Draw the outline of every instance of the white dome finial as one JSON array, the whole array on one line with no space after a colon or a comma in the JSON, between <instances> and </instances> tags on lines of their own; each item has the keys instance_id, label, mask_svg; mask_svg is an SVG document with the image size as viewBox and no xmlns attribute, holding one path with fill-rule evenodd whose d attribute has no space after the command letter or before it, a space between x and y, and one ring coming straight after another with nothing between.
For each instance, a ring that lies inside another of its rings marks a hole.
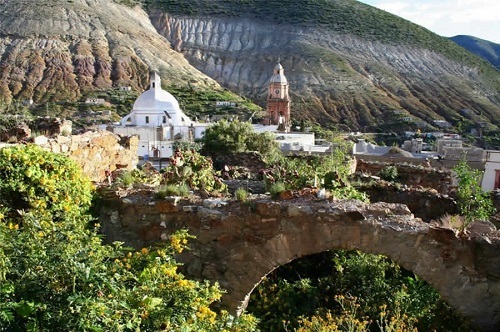
<instances>
[{"instance_id":1,"label":"white dome finial","mask_svg":"<svg viewBox=\"0 0 500 332\"><path fill-rule=\"evenodd\" d=\"M150 88L153 89L161 89L161 78L157 73L156 71L153 71L150 77Z\"/></svg>"}]
</instances>

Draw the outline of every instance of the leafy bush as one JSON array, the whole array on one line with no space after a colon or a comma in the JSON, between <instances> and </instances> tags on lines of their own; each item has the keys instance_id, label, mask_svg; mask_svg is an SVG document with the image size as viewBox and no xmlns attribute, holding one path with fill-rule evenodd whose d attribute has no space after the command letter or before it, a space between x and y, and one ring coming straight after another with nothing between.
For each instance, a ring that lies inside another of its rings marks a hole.
<instances>
[{"instance_id":1,"label":"leafy bush","mask_svg":"<svg viewBox=\"0 0 500 332\"><path fill-rule=\"evenodd\" d=\"M312 255L294 261L275 270L265 278L251 296L247 311L260 319L259 328L263 331L337 331L413 331L470 331L468 324L451 310L430 285L384 256L367 254L356 251L339 250ZM352 327L360 327L360 329L346 329L347 322Z\"/></svg>"},{"instance_id":2,"label":"leafy bush","mask_svg":"<svg viewBox=\"0 0 500 332\"><path fill-rule=\"evenodd\" d=\"M381 178L387 181L396 181L398 178L398 170L396 166L392 165L391 166L387 166L383 168L380 170L380 174Z\"/></svg>"},{"instance_id":3,"label":"leafy bush","mask_svg":"<svg viewBox=\"0 0 500 332\"><path fill-rule=\"evenodd\" d=\"M476 220L488 220L495 210L490 194L482 190L480 185L481 173L480 171L471 169L465 161L462 161L457 165L453 169L458 179L457 197L457 201L460 213L466 220L462 229L464 229L472 222Z\"/></svg>"},{"instance_id":4,"label":"leafy bush","mask_svg":"<svg viewBox=\"0 0 500 332\"><path fill-rule=\"evenodd\" d=\"M252 151L258 151L266 159L275 160L281 153L275 139L274 135L270 133L255 133L252 126L249 122L241 122L237 120L230 122L222 120L211 126L207 129L203 138L203 147L202 152L207 155L230 154Z\"/></svg>"},{"instance_id":5,"label":"leafy bush","mask_svg":"<svg viewBox=\"0 0 500 332\"><path fill-rule=\"evenodd\" d=\"M56 220L76 218L86 213L91 204L93 189L91 182L83 176L78 165L64 156L46 151L34 145L25 145L0 149L0 208L3 207L9 211L9 217L19 216L18 210L38 215L50 216Z\"/></svg>"},{"instance_id":6,"label":"leafy bush","mask_svg":"<svg viewBox=\"0 0 500 332\"><path fill-rule=\"evenodd\" d=\"M116 179L116 183L122 186L127 187L131 186L132 185L135 183L135 178L132 172L133 171L127 171L122 173L121 173L119 177Z\"/></svg>"}]
</instances>

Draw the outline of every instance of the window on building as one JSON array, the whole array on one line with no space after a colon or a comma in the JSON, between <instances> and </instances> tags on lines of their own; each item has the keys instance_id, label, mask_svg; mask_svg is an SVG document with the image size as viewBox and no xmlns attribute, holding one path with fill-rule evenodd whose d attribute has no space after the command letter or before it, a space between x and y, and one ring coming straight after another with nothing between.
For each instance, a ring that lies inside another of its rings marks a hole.
<instances>
[{"instance_id":1,"label":"window on building","mask_svg":"<svg viewBox=\"0 0 500 332\"><path fill-rule=\"evenodd\" d=\"M148 124L149 124L149 116L146 116L145 119L145 123Z\"/></svg>"},{"instance_id":2,"label":"window on building","mask_svg":"<svg viewBox=\"0 0 500 332\"><path fill-rule=\"evenodd\" d=\"M163 116L162 122L165 124L167 121L167 120L166 116Z\"/></svg>"},{"instance_id":3,"label":"window on building","mask_svg":"<svg viewBox=\"0 0 500 332\"><path fill-rule=\"evenodd\" d=\"M495 170L495 180L494 189L499 189L500 187L500 170Z\"/></svg>"}]
</instances>

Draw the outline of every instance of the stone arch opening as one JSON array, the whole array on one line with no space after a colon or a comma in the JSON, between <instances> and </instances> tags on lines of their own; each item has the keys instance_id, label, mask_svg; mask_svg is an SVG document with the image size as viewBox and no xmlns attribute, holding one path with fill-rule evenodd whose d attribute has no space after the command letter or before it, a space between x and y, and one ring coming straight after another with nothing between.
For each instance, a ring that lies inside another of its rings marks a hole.
<instances>
[{"instance_id":1,"label":"stone arch opening","mask_svg":"<svg viewBox=\"0 0 500 332\"><path fill-rule=\"evenodd\" d=\"M334 314L342 315L340 304L335 300L340 294L346 303L353 301L361 305L362 316L369 316L372 321L371 327L376 326L381 304L388 304L389 311L396 309L393 305L396 299L402 299L402 294L423 300L423 294L429 299L425 307L422 304L411 306L410 302L401 305L400 309L407 305L406 312L413 317L419 317L418 330L439 330L443 327L441 317L453 318L445 325L448 330L458 330L468 327L462 317L435 299L437 291L420 278L400 266L392 260L382 255L365 254L355 250L332 250L298 258L271 271L249 294L248 312L264 319L264 330L279 330L281 324L276 322L288 321L290 329L296 317L316 315L316 310L321 309L333 310ZM434 317L432 315L418 316L422 308L432 308L441 314ZM359 315L360 320L367 320Z\"/></svg>"},{"instance_id":2,"label":"stone arch opening","mask_svg":"<svg viewBox=\"0 0 500 332\"><path fill-rule=\"evenodd\" d=\"M247 296L263 277L277 267L288 263L294 259L315 253L338 249L355 250L389 257L401 266L419 276L435 288L445 301L476 324L483 331L496 331L500 325L500 239L498 232L479 228L475 236L461 237L453 230L432 225L415 218L405 205L386 203L376 203L368 204L357 201L340 201L312 200L299 198L279 201L263 199L245 203L234 202L221 204L216 200L207 200L197 204L190 201L183 202L173 199L151 204L147 202L132 205L129 200L113 205L107 217L100 215L107 241L120 241L137 248L168 238L168 234L185 227L196 238L190 244L191 250L185 252L178 258L183 265L183 270L188 277L216 281L228 292L223 295L221 305L234 314L246 303Z\"/></svg>"},{"instance_id":3,"label":"stone arch opening","mask_svg":"<svg viewBox=\"0 0 500 332\"><path fill-rule=\"evenodd\" d=\"M496 330L499 319L498 304L494 294L484 290L493 289L500 291L496 282L477 270L477 243L460 239L453 230L433 226L413 217L406 207L397 204L377 203L366 206L364 211L352 208L359 203L345 202L330 209L322 209L310 204L304 205L279 202L265 202L266 208L256 205L256 211L265 215L256 220L255 211L251 217L252 221L247 233L230 238L224 237L224 241L230 241L231 250L219 248L215 251L225 250L223 259L217 263L219 270L221 265L228 268L217 279L228 292L223 299L225 305L232 312L240 313L247 303L251 292L264 276L279 266L288 263L294 259L323 251L344 249L349 250L355 249L367 253L385 255L401 266L419 276L432 286L450 306L472 321L483 330ZM278 215L274 214L273 210L279 211Z\"/></svg>"}]
</instances>

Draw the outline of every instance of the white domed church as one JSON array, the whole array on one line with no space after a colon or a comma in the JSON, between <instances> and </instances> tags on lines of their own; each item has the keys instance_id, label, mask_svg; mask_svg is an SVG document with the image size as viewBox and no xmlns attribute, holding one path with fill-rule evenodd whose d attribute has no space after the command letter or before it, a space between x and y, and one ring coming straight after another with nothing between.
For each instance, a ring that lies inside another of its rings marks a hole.
<instances>
[{"instance_id":1,"label":"white domed church","mask_svg":"<svg viewBox=\"0 0 500 332\"><path fill-rule=\"evenodd\" d=\"M113 127L113 132L120 135L137 135L139 138L138 156L143 157L156 157L165 158L170 157L173 153L175 141L183 140L192 141L203 136L206 128L211 123L200 123L193 121L180 109L179 104L175 97L161 88L161 79L155 71L150 78L150 88L141 94L136 100L133 106L131 113L122 118L119 125Z\"/></svg>"}]
</instances>

